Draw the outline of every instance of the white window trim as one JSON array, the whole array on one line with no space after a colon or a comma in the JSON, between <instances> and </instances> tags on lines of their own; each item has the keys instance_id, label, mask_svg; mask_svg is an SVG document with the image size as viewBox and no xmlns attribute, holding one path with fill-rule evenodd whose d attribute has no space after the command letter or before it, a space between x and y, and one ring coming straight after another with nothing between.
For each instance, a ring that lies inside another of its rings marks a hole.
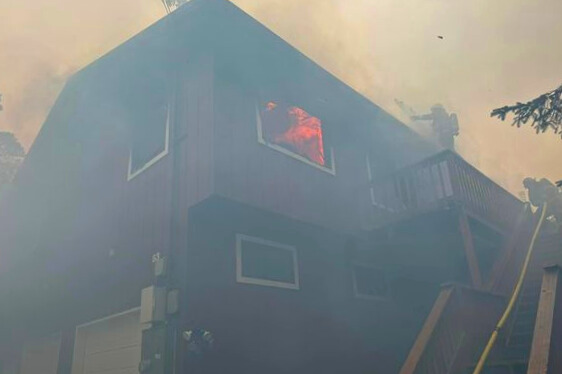
<instances>
[{"instance_id":1,"label":"white window trim","mask_svg":"<svg viewBox=\"0 0 562 374\"><path fill-rule=\"evenodd\" d=\"M300 290L297 252L296 247L264 239L241 234L236 234L236 279L238 283L241 283L257 285L299 290ZM264 245L292 252L294 277L294 283L282 282L269 280L258 278L247 277L243 276L242 261L242 245L243 241L246 241Z\"/></svg>"},{"instance_id":2,"label":"white window trim","mask_svg":"<svg viewBox=\"0 0 562 374\"><path fill-rule=\"evenodd\" d=\"M374 187L372 186L373 180L370 158L370 156L368 152L366 154L366 161L367 173L369 184L369 188L371 201L372 205L377 206L379 205L376 203Z\"/></svg>"},{"instance_id":3,"label":"white window trim","mask_svg":"<svg viewBox=\"0 0 562 374\"><path fill-rule=\"evenodd\" d=\"M358 290L356 275L355 271L356 267L361 267L375 270L383 272L384 281L388 291L388 285L386 281L386 276L384 276L384 271L379 267L369 264L362 263L358 262L351 262L353 289L354 295L356 298L368 300L386 300L388 296L384 295L379 296L360 293Z\"/></svg>"},{"instance_id":4,"label":"white window trim","mask_svg":"<svg viewBox=\"0 0 562 374\"><path fill-rule=\"evenodd\" d=\"M394 210L385 206L385 205L377 201L375 194L375 189L373 185L374 180L372 170L370 158L370 154L368 151L366 154L366 162L367 174L369 182L369 191L371 203L374 206L378 208L384 209L391 212L394 212Z\"/></svg>"},{"instance_id":5,"label":"white window trim","mask_svg":"<svg viewBox=\"0 0 562 374\"><path fill-rule=\"evenodd\" d=\"M95 324L106 321L111 319L116 318L129 314L133 313L140 312L141 308L140 307L136 307L131 309L127 310L111 315L87 322L76 326L75 331L74 343L71 370L71 374L75 374L83 371L83 365L84 357L82 357L84 353L82 351L84 347L80 347L81 341L79 341L79 337L81 330ZM82 356L76 357L79 350ZM140 324L140 316L139 318L139 326Z\"/></svg>"},{"instance_id":6,"label":"white window trim","mask_svg":"<svg viewBox=\"0 0 562 374\"><path fill-rule=\"evenodd\" d=\"M132 173L131 174L132 164L132 159L133 145L131 145L129 152L129 159L128 166L127 181L131 180L145 171L167 155L169 151L169 146L170 124L170 113L171 109L168 103L167 109L167 113L165 131L165 145L164 150L153 158L140 168Z\"/></svg>"},{"instance_id":7,"label":"white window trim","mask_svg":"<svg viewBox=\"0 0 562 374\"><path fill-rule=\"evenodd\" d=\"M258 140L259 143L300 161L335 176L336 174L335 155L334 148L331 146L328 148L330 160L331 167L329 168L325 166L320 165L306 158L279 145L272 143L268 142L263 136L262 122L259 107L260 106L256 105L256 117Z\"/></svg>"}]
</instances>

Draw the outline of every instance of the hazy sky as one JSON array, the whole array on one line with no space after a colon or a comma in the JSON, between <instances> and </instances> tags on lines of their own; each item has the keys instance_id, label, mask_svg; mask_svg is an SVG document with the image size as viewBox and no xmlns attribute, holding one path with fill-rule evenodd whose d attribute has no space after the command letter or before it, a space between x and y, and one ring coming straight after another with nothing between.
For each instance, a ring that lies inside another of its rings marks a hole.
<instances>
[{"instance_id":1,"label":"hazy sky","mask_svg":"<svg viewBox=\"0 0 562 374\"><path fill-rule=\"evenodd\" d=\"M330 71L395 115L401 115L393 99L401 99L419 112L425 112L432 104L441 103L458 114L461 127L460 154L514 192L518 190L523 176L562 178L562 141L554 134L535 135L531 129L516 129L489 116L490 109L519 101L525 101L562 84L562 0L556 0L261 0L235 0L236 3ZM5 112L0 112L0 130L14 131L27 148L31 144L57 94L68 75L141 30L164 15L160 0L36 0L30 1L0 0L0 90L4 95Z\"/></svg>"}]
</instances>

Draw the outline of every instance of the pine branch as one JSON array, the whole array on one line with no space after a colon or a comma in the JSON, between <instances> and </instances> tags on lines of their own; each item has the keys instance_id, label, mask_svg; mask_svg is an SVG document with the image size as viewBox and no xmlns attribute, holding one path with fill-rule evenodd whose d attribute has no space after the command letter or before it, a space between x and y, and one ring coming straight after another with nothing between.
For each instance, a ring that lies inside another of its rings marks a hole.
<instances>
[{"instance_id":1,"label":"pine branch","mask_svg":"<svg viewBox=\"0 0 562 374\"><path fill-rule=\"evenodd\" d=\"M507 115L511 113L514 115L512 125L519 127L530 122L530 126L534 128L537 133L544 132L550 129L557 134L562 134L562 85L556 89L540 96L526 103L519 102L514 105L494 109L491 113L491 117L496 117L503 121L505 120Z\"/></svg>"}]
</instances>

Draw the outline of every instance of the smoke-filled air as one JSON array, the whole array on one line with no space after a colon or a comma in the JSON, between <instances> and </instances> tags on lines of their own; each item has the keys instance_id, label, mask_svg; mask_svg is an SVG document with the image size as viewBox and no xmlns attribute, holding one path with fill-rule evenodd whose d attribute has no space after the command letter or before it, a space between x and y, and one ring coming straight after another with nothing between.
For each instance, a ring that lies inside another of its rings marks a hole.
<instances>
[{"instance_id":1,"label":"smoke-filled air","mask_svg":"<svg viewBox=\"0 0 562 374\"><path fill-rule=\"evenodd\" d=\"M521 183L524 176L559 178L562 169L559 165L562 149L559 137L551 133L536 136L530 128L517 129L489 115L492 109L519 101L526 101L557 87L562 81L562 49L552 47L562 45L562 2L557 0L528 1L524 0L471 1L427 0L396 1L392 0L236 0L234 2L335 75L408 124L415 127L395 101L400 101L417 113L426 113L432 105L439 103L458 116L460 131L458 149L460 154L495 180L515 193L523 190ZM119 0L77 1L73 0L27 1L0 0L0 91L3 95L4 112L0 112L0 130L14 132L26 148L30 147L64 82L71 74L165 15L164 8L159 0Z\"/></svg>"},{"instance_id":2,"label":"smoke-filled air","mask_svg":"<svg viewBox=\"0 0 562 374\"><path fill-rule=\"evenodd\" d=\"M562 0L0 0L0 374L311 374L411 374L562 373L562 165Z\"/></svg>"}]
</instances>

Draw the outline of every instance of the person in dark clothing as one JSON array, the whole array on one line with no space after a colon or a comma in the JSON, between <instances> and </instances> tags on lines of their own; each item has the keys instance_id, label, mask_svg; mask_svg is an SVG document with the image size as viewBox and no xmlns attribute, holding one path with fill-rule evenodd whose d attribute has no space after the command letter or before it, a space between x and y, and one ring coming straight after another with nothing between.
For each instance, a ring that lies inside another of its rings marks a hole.
<instances>
[{"instance_id":1,"label":"person in dark clothing","mask_svg":"<svg viewBox=\"0 0 562 374\"><path fill-rule=\"evenodd\" d=\"M432 131L437 142L439 144L446 149L455 150L455 138L459 133L459 129L458 120L456 114L449 114L441 104L437 104L431 107L431 113L423 115L415 115L411 116L411 120L431 120Z\"/></svg>"}]
</instances>

